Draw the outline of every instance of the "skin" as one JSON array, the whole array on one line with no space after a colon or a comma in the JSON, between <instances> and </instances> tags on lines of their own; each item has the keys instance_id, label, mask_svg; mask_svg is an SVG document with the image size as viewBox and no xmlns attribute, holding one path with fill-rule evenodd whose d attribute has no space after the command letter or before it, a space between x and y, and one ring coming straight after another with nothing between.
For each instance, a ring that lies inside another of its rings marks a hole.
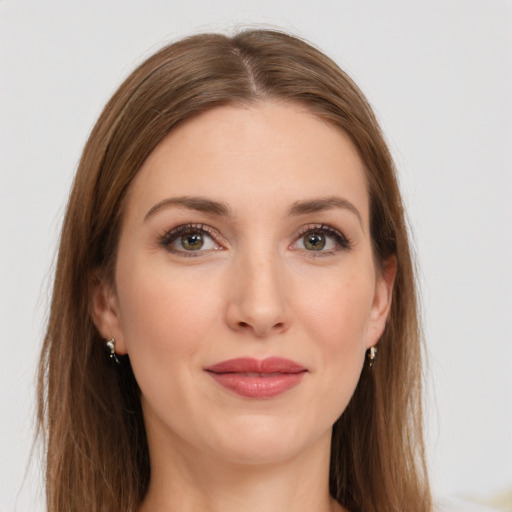
<instances>
[{"instance_id":1,"label":"skin","mask_svg":"<svg viewBox=\"0 0 512 512\"><path fill-rule=\"evenodd\" d=\"M104 338L115 337L117 353L129 355L139 385L151 460L151 483L141 511L315 511L344 510L328 496L328 472L331 429L352 396L365 360L365 351L378 342L388 316L394 272L392 263L381 273L375 267L369 231L369 203L362 162L348 136L299 106L266 101L250 107L232 106L210 110L176 128L153 151L130 186L120 237L114 287L100 278L92 293L93 317ZM221 387L203 368L234 357L264 358L271 356L286 357L308 369L299 385L271 399L245 398ZM210 232L203 234L204 245L197 251L184 248L180 237L162 239L171 230L183 224L205 225ZM166 202L168 198L196 196L224 204L230 209L229 216ZM289 213L295 202L335 197L346 202L314 212ZM305 245L304 231L309 228L326 243L320 251ZM330 225L350 241L350 247L341 246L335 237L319 228Z\"/></svg>"}]
</instances>

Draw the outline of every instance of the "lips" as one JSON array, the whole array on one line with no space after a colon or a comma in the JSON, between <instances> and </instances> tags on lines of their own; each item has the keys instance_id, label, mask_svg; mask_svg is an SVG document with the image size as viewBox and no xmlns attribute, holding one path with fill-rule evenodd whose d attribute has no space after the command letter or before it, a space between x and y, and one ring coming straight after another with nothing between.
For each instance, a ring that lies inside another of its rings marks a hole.
<instances>
[{"instance_id":1,"label":"lips","mask_svg":"<svg viewBox=\"0 0 512 512\"><path fill-rule=\"evenodd\" d=\"M250 358L240 358L223 361L204 369L218 384L240 395L248 398L261 399L273 398L291 389L299 384L307 371L305 367L291 360L277 357L271 357L261 360Z\"/></svg>"}]
</instances>

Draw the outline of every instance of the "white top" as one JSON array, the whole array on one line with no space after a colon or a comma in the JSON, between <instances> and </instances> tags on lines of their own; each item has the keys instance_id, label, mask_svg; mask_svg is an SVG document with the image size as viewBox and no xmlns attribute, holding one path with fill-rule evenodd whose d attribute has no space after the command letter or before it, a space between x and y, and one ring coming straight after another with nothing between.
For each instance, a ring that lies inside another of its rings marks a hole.
<instances>
[{"instance_id":1,"label":"white top","mask_svg":"<svg viewBox=\"0 0 512 512\"><path fill-rule=\"evenodd\" d=\"M499 509L486 505L479 504L458 498L443 498L435 500L436 503L435 512L502 512L502 509Z\"/></svg>"}]
</instances>

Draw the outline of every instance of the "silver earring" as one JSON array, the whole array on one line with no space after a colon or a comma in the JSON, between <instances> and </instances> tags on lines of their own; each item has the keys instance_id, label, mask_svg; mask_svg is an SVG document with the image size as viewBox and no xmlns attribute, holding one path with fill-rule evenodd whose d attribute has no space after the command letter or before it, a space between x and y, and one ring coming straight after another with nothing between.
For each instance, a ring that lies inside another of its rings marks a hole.
<instances>
[{"instance_id":1,"label":"silver earring","mask_svg":"<svg viewBox=\"0 0 512 512\"><path fill-rule=\"evenodd\" d=\"M109 356L116 364L120 364L120 362L115 351L115 340L116 339L112 338L106 342L106 346L109 351Z\"/></svg>"},{"instance_id":2,"label":"silver earring","mask_svg":"<svg viewBox=\"0 0 512 512\"><path fill-rule=\"evenodd\" d=\"M377 354L377 348L374 346L372 346L368 351L368 357L367 355L369 362L369 366L371 369L374 365L376 360Z\"/></svg>"}]
</instances>

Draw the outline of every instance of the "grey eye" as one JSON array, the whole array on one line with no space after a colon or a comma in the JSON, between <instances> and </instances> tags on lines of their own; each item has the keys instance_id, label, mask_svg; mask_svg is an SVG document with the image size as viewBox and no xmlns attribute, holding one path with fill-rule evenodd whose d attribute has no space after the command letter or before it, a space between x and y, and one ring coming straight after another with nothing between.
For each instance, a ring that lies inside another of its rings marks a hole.
<instances>
[{"instance_id":1,"label":"grey eye","mask_svg":"<svg viewBox=\"0 0 512 512\"><path fill-rule=\"evenodd\" d=\"M180 240L182 248L186 250L198 250L202 248L204 244L204 238L202 233L198 232L191 233L187 233L181 236Z\"/></svg>"},{"instance_id":2,"label":"grey eye","mask_svg":"<svg viewBox=\"0 0 512 512\"><path fill-rule=\"evenodd\" d=\"M309 232L303 236L303 241L304 247L308 250L319 251L325 248L326 244L326 238L324 234L315 232Z\"/></svg>"},{"instance_id":3,"label":"grey eye","mask_svg":"<svg viewBox=\"0 0 512 512\"><path fill-rule=\"evenodd\" d=\"M206 251L219 248L212 236L208 234L205 230L192 227L188 228L182 229L181 233L172 233L166 237L163 244L171 250L171 251L185 253Z\"/></svg>"}]
</instances>

